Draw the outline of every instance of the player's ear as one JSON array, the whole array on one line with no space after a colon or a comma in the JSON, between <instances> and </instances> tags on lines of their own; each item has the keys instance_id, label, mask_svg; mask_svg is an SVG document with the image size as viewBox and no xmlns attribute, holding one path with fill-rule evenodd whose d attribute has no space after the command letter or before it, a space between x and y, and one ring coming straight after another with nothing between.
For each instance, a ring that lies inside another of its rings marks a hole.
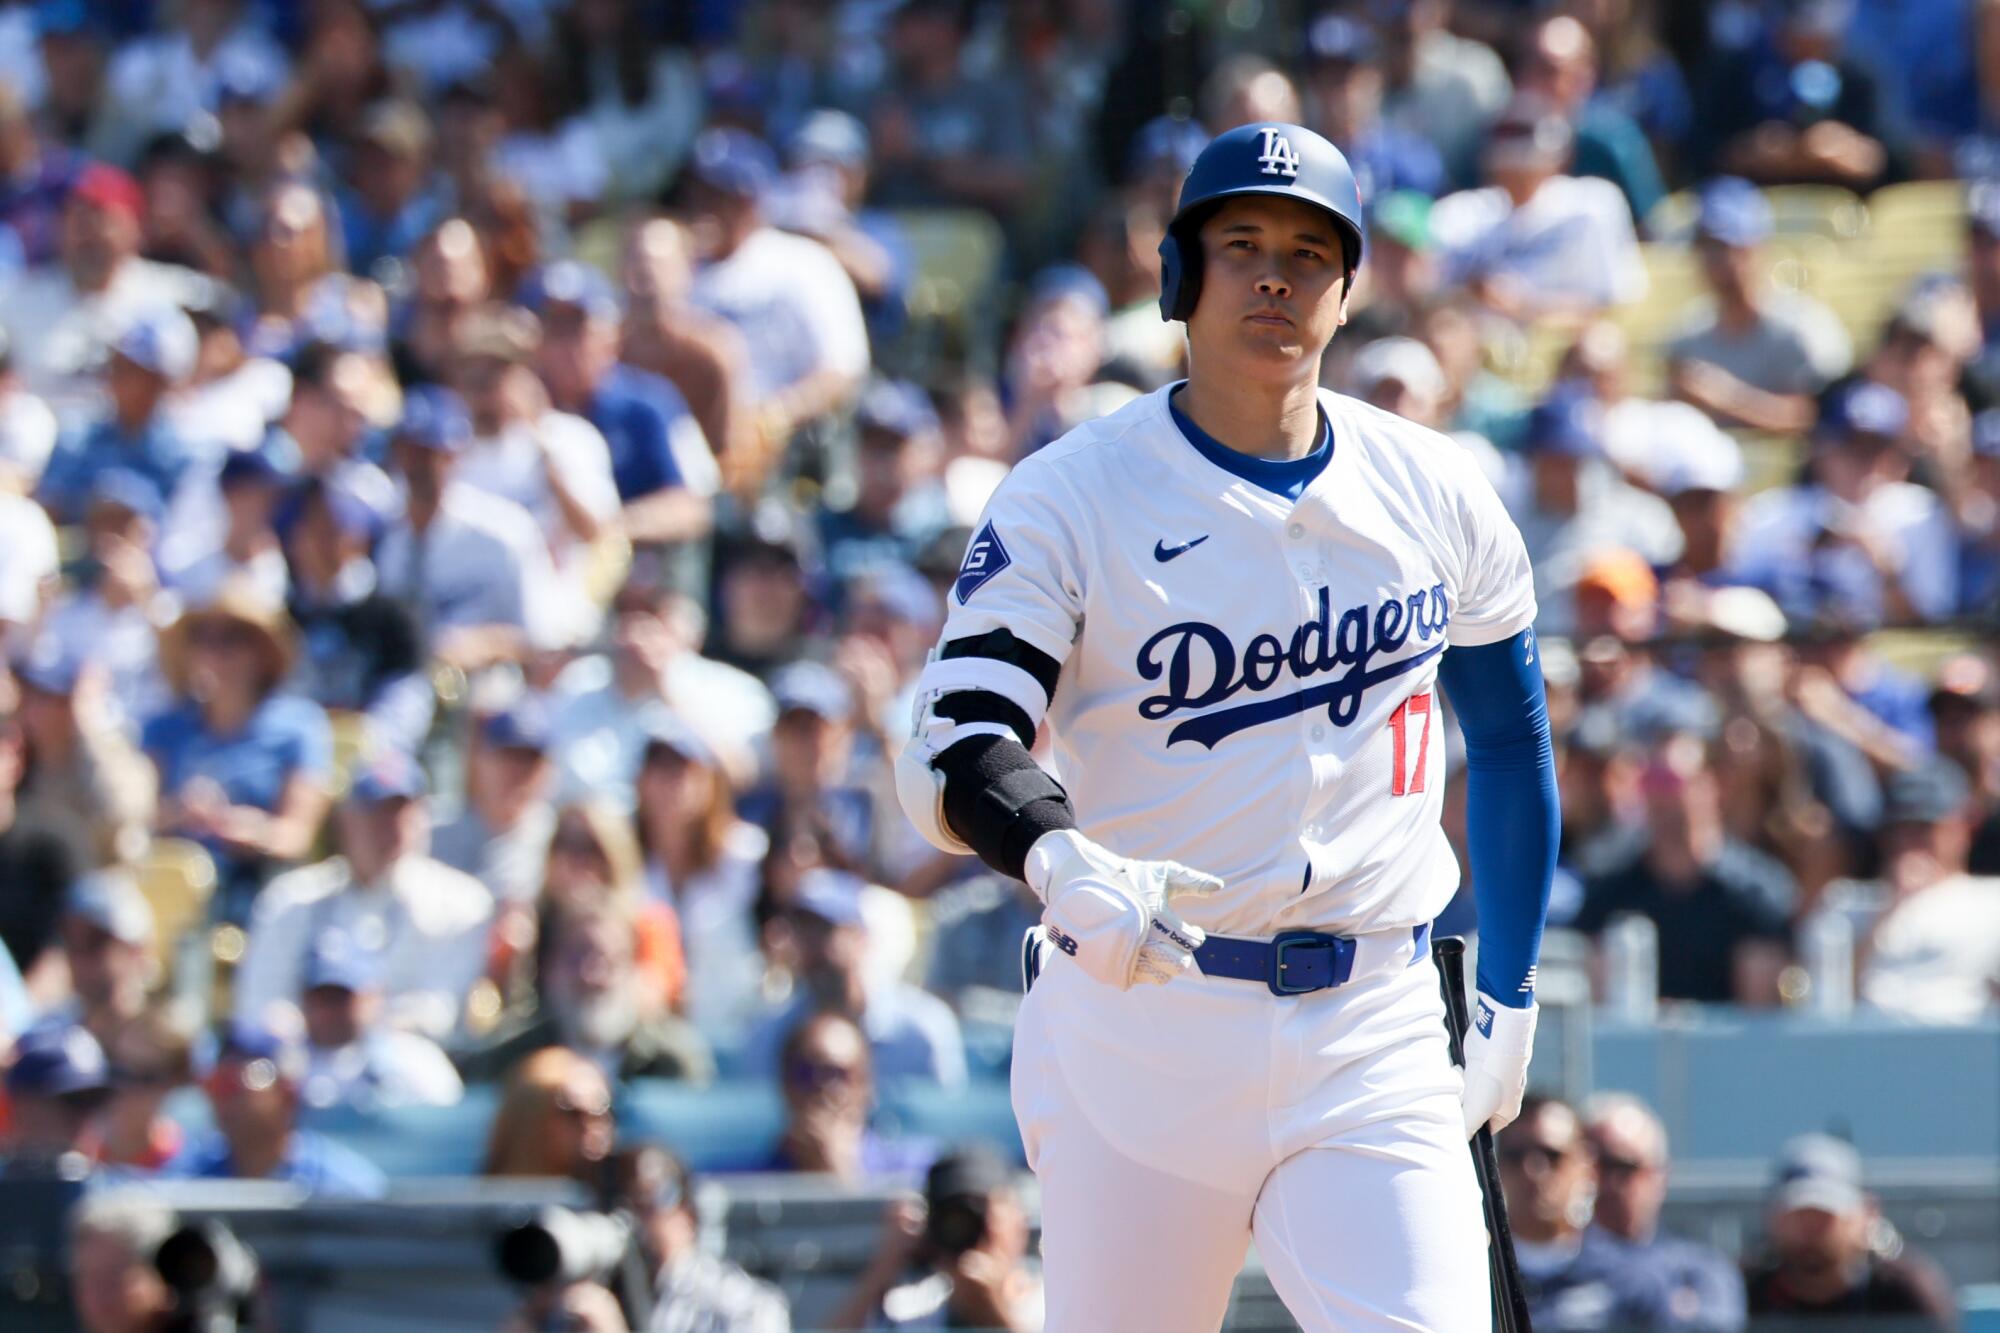
<instances>
[{"instance_id":1,"label":"player's ear","mask_svg":"<svg viewBox=\"0 0 2000 1333\"><path fill-rule=\"evenodd\" d=\"M1357 273L1350 272L1344 280L1340 298L1339 315L1336 327L1344 326L1348 322L1349 304L1358 277Z\"/></svg>"}]
</instances>

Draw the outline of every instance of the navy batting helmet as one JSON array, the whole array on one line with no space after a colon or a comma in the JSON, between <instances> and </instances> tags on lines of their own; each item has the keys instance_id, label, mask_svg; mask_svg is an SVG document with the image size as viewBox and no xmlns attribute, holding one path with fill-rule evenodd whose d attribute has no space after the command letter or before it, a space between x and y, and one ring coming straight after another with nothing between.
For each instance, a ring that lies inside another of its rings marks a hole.
<instances>
[{"instance_id":1,"label":"navy batting helmet","mask_svg":"<svg viewBox=\"0 0 2000 1333\"><path fill-rule=\"evenodd\" d=\"M1242 125L1217 137L1199 154L1182 186L1177 212L1158 248L1162 262L1161 312L1165 320L1186 320L1198 303L1201 275L1201 251L1196 232L1210 211L1224 199L1244 195L1267 195L1297 199L1327 211L1342 237L1346 275L1351 278L1361 261L1364 244L1361 200L1352 170L1341 152L1323 136L1301 126L1282 122Z\"/></svg>"}]
</instances>

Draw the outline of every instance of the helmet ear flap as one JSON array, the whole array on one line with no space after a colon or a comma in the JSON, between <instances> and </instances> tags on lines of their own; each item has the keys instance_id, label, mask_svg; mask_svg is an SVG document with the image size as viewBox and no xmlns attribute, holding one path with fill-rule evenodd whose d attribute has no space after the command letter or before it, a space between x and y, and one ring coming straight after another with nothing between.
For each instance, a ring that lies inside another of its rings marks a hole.
<instances>
[{"instance_id":1,"label":"helmet ear flap","mask_svg":"<svg viewBox=\"0 0 2000 1333\"><path fill-rule=\"evenodd\" d=\"M1176 224L1167 228L1157 248L1161 261L1161 288L1160 307L1163 321L1187 320L1198 303L1201 272L1201 252L1197 229Z\"/></svg>"}]
</instances>

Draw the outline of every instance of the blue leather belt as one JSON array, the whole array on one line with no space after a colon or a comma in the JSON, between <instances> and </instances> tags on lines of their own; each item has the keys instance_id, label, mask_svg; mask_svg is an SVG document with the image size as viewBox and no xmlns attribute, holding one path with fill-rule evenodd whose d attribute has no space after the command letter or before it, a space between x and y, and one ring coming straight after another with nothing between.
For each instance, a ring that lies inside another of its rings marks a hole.
<instances>
[{"instance_id":1,"label":"blue leather belt","mask_svg":"<svg viewBox=\"0 0 2000 1333\"><path fill-rule=\"evenodd\" d=\"M1351 978L1357 947L1354 939L1310 931L1288 931L1264 941L1210 935L1193 955L1205 976L1263 982L1274 995L1285 996L1307 994L1344 985ZM1430 928L1429 923L1412 928L1414 948L1412 963L1426 956Z\"/></svg>"}]
</instances>

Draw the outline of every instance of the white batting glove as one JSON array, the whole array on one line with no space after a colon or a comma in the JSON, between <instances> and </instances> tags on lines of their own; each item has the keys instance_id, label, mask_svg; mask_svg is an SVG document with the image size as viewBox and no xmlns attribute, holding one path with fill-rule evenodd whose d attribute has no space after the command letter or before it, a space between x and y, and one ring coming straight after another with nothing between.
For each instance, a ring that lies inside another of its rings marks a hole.
<instances>
[{"instance_id":1,"label":"white batting glove","mask_svg":"<svg viewBox=\"0 0 2000 1333\"><path fill-rule=\"evenodd\" d=\"M1489 1125L1496 1134L1518 1116L1522 1103L1539 1007L1532 1001L1525 1009L1503 1006L1482 992L1475 992L1472 1020L1464 1041L1463 1087L1461 1101L1467 1138L1472 1139L1482 1125Z\"/></svg>"},{"instance_id":2,"label":"white batting glove","mask_svg":"<svg viewBox=\"0 0 2000 1333\"><path fill-rule=\"evenodd\" d=\"M1204 931L1181 920L1173 904L1219 892L1224 882L1174 862L1134 860L1113 853L1071 829L1051 832L1038 839L1026 858L1025 879L1045 904L1043 920L1049 940L1098 981L1123 991L1134 984L1163 984L1195 968L1193 953L1206 939Z\"/></svg>"}]
</instances>

